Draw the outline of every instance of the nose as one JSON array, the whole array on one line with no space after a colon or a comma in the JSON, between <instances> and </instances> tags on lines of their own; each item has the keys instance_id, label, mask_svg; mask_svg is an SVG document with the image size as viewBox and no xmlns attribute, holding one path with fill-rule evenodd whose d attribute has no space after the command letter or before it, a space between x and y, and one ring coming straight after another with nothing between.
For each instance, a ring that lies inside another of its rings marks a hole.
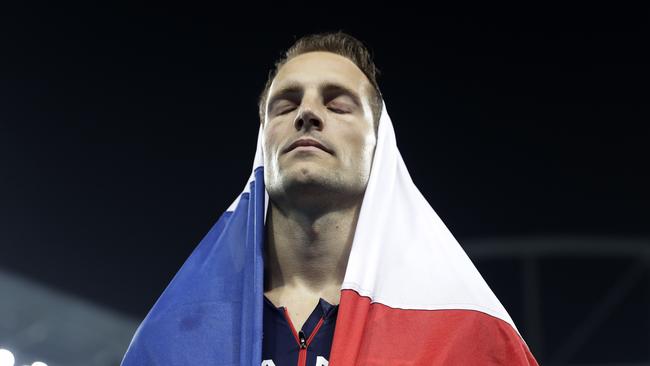
<instances>
[{"instance_id":1,"label":"nose","mask_svg":"<svg viewBox=\"0 0 650 366\"><path fill-rule=\"evenodd\" d=\"M294 126L297 130L314 128L322 130L323 126L323 120L311 107L305 107L301 108L294 121Z\"/></svg>"}]
</instances>

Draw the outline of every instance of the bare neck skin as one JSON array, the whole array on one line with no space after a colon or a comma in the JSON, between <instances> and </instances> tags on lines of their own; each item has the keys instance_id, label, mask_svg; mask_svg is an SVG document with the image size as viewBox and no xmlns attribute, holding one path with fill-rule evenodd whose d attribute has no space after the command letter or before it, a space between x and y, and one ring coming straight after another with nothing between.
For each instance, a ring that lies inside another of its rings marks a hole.
<instances>
[{"instance_id":1,"label":"bare neck skin","mask_svg":"<svg viewBox=\"0 0 650 366\"><path fill-rule=\"evenodd\" d=\"M340 287L343 281L361 204L360 198L353 204L338 209L307 213L303 210L291 209L282 209L270 200L267 218L265 276L265 295L277 306L286 306L296 330L300 330L305 321L316 305L320 297L332 304L338 304L340 300Z\"/></svg>"}]
</instances>

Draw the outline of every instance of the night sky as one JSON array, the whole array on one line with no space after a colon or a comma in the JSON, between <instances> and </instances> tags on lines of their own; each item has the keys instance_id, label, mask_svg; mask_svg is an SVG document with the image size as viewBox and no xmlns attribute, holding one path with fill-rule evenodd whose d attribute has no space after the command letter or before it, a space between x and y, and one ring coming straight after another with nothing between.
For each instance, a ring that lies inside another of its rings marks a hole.
<instances>
[{"instance_id":1,"label":"night sky","mask_svg":"<svg viewBox=\"0 0 650 366\"><path fill-rule=\"evenodd\" d=\"M0 267L141 319L199 241L241 191L251 170L258 128L257 100L272 64L297 37L314 32L343 30L362 40L371 49L381 73L379 83L396 130L399 148L417 186L460 242L484 238L561 235L638 238L650 238L648 150L648 9L556 9L526 8L441 9L350 13L339 6L294 15L289 7L255 15L220 8L148 6L46 8L36 6L0 12ZM507 285L493 284L498 296L508 299ZM485 266L486 279L498 278L499 269Z\"/></svg>"}]
</instances>

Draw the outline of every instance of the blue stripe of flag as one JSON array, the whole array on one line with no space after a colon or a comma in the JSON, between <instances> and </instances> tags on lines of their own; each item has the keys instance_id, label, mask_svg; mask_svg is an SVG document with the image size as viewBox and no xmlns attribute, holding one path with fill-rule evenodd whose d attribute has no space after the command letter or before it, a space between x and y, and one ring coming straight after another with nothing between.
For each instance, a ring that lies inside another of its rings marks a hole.
<instances>
[{"instance_id":1,"label":"blue stripe of flag","mask_svg":"<svg viewBox=\"0 0 650 366\"><path fill-rule=\"evenodd\" d=\"M254 180L250 182L250 192L242 193L234 211L223 213L183 265L140 325L122 361L122 366L218 365L257 366L261 365L263 290L263 253L265 196L262 166L254 170Z\"/></svg>"}]
</instances>

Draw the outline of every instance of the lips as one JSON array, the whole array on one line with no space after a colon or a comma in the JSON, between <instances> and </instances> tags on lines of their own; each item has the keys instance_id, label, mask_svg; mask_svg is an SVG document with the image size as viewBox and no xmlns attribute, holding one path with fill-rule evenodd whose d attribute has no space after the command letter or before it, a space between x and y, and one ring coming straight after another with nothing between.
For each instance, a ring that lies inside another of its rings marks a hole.
<instances>
[{"instance_id":1,"label":"lips","mask_svg":"<svg viewBox=\"0 0 650 366\"><path fill-rule=\"evenodd\" d=\"M318 141L313 139L307 138L302 138L295 141L284 150L283 153L286 153L300 146L313 146L331 154L333 154L333 151L329 149L322 144Z\"/></svg>"}]
</instances>

